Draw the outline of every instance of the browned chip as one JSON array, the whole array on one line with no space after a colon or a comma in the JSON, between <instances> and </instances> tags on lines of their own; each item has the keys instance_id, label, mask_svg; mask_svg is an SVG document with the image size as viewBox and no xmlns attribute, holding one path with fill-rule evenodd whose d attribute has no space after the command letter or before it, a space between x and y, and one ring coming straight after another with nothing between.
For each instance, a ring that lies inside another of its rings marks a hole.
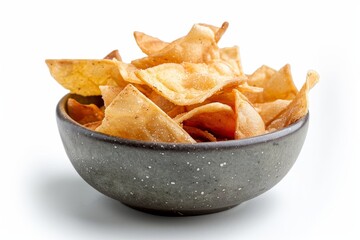
<instances>
[{"instance_id":1,"label":"browned chip","mask_svg":"<svg viewBox=\"0 0 360 240\"><path fill-rule=\"evenodd\" d=\"M113 51L109 53L109 54L104 57L104 59L111 59L109 60L115 59L119 61L122 61L122 59L118 51L119 50L113 50Z\"/></svg>"},{"instance_id":2,"label":"browned chip","mask_svg":"<svg viewBox=\"0 0 360 240\"><path fill-rule=\"evenodd\" d=\"M172 119L138 90L137 88L130 84L118 94L112 102L105 110L105 117L102 122L102 124L95 130L100 132L119 137L130 139L157 142L188 143L195 143L194 139Z\"/></svg>"},{"instance_id":3,"label":"browned chip","mask_svg":"<svg viewBox=\"0 0 360 240\"><path fill-rule=\"evenodd\" d=\"M199 129L199 128L188 126L184 125L186 126L183 126L184 130L189 133L192 138L193 138L198 142L213 142L217 141L216 137L207 131Z\"/></svg>"},{"instance_id":4,"label":"browned chip","mask_svg":"<svg viewBox=\"0 0 360 240\"><path fill-rule=\"evenodd\" d=\"M94 104L82 104L72 98L69 98L67 102L67 111L70 117L74 120L80 124L86 124L94 122L100 121L103 119L104 115L103 111L98 107Z\"/></svg>"},{"instance_id":5,"label":"browned chip","mask_svg":"<svg viewBox=\"0 0 360 240\"><path fill-rule=\"evenodd\" d=\"M102 121L95 121L97 122L92 122L84 124L83 126L91 130L95 131L97 127L101 125Z\"/></svg>"},{"instance_id":6,"label":"browned chip","mask_svg":"<svg viewBox=\"0 0 360 240\"><path fill-rule=\"evenodd\" d=\"M178 123L182 123L187 126L197 127L197 128L211 132L213 134L222 138L233 139L235 130L235 117L234 112L231 107L225 104L214 102L197 107L186 113L181 114L175 117L174 121Z\"/></svg>"}]
</instances>

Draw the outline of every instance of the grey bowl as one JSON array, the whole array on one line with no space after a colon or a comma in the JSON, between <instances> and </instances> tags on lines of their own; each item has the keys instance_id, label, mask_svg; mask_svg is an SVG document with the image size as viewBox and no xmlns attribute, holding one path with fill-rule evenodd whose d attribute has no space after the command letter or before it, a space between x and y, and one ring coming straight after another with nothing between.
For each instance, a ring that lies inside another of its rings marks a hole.
<instances>
[{"instance_id":1,"label":"grey bowl","mask_svg":"<svg viewBox=\"0 0 360 240\"><path fill-rule=\"evenodd\" d=\"M78 124L69 117L66 110L66 101L71 96L83 103L91 102L102 105L101 99L96 97L85 98L75 95L68 94L59 101L56 110L57 122L61 138L67 154L72 164L81 177L89 184L100 192L133 208L150 213L164 215L196 215L214 213L228 209L257 196L267 191L279 182L288 172L296 160L302 148L307 132L309 121L309 114L294 124L279 131L252 138L211 143L185 144L166 144L129 140L110 136L89 130Z\"/></svg>"}]
</instances>

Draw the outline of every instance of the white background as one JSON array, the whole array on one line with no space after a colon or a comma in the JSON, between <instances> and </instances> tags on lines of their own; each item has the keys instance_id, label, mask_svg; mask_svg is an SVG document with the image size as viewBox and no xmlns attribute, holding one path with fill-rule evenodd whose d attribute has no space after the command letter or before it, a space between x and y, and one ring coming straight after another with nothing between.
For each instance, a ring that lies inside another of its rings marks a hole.
<instances>
[{"instance_id":1,"label":"white background","mask_svg":"<svg viewBox=\"0 0 360 240\"><path fill-rule=\"evenodd\" d=\"M0 2L0 124L1 152L0 190L0 239L248 239L360 239L360 216L359 97L360 10L358 1L226 1L108 1L15 1ZM309 132L303 149L296 163L287 176L270 191L231 210L212 215L184 218L167 218L149 215L130 209L92 189L76 173L66 156L60 140L55 119L55 104L67 91L52 79L44 62L45 58L101 58L114 49L118 49L125 62L143 56L137 47L132 35L135 30L142 31L166 41L170 41L186 34L192 24L200 22L219 25L224 21L229 21L230 27L219 43L220 47L239 45L245 73L250 73L263 64L279 69L286 63L291 63L294 80L299 87L304 82L307 69L316 69L321 77L320 83L312 90L310 98L311 115Z\"/></svg>"}]
</instances>

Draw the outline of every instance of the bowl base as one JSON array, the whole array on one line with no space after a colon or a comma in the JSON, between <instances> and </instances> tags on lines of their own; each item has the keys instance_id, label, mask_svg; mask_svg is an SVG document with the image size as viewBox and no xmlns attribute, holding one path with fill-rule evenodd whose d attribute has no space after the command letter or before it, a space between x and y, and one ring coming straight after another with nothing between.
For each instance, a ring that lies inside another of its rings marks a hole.
<instances>
[{"instance_id":1,"label":"bowl base","mask_svg":"<svg viewBox=\"0 0 360 240\"><path fill-rule=\"evenodd\" d=\"M150 214L155 215L161 216L176 217L194 216L210 214L216 213L228 210L235 207L239 205L239 204L234 205L226 207L219 208L213 209L207 209L195 210L197 209L191 210L184 210L182 209L178 210L174 210L154 209L145 208L143 207L133 206L123 203L125 205L133 209Z\"/></svg>"}]
</instances>

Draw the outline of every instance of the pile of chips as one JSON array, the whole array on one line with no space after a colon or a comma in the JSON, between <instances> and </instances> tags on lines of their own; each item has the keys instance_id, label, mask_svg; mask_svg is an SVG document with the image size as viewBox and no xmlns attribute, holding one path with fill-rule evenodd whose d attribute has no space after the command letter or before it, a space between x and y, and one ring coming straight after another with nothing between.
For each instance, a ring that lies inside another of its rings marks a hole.
<instances>
[{"instance_id":1,"label":"pile of chips","mask_svg":"<svg viewBox=\"0 0 360 240\"><path fill-rule=\"evenodd\" d=\"M105 106L99 107L94 104L83 104L72 98L68 98L67 109L69 116L85 127L95 131L123 138L155 142L188 143L221 141L247 138L275 131L290 125L306 115L308 111L308 92L318 82L319 76L315 71L309 71L304 84L300 90L296 89L288 63L278 71L264 65L249 75L245 74L241 65L238 46L219 48L218 43L228 27L227 21L220 27L204 24L194 24L187 35L169 43L141 32L133 33L139 48L148 56L125 63L116 49L103 59L50 59L46 60L51 74L60 84L72 93L84 96L101 95Z\"/></svg>"}]
</instances>

